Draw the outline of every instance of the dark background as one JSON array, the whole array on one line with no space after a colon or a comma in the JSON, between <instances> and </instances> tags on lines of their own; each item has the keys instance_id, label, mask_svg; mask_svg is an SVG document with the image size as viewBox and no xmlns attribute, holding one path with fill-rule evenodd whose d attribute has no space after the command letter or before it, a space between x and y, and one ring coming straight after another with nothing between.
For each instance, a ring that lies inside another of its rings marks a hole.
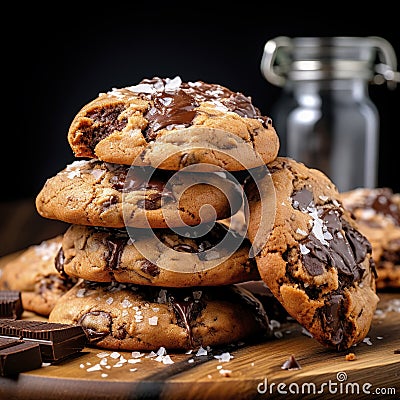
<instances>
[{"instance_id":1,"label":"dark background","mask_svg":"<svg viewBox=\"0 0 400 400\"><path fill-rule=\"evenodd\" d=\"M82 106L96 97L101 92L138 83L143 78L157 76L174 78L177 74L185 81L201 80L223 85L252 97L254 104L267 116L282 90L264 80L260 70L260 64L264 43L277 36L381 36L391 42L399 60L400 54L399 22L391 12L377 16L372 9L363 14L357 13L352 15L338 7L319 11L286 5L261 8L246 4L235 10L233 5L217 13L210 4L201 7L196 3L176 4L168 3L168 8L160 9L158 5L152 3L128 8L109 5L103 11L96 8L60 8L51 16L51 10L25 9L15 10L12 30L7 32L3 50L3 79L6 108L2 115L3 153L1 160L3 201L12 201L23 198L34 198L47 178L55 174L74 159L67 142L67 132L72 119ZM390 92L386 85L370 86L370 95L378 109L381 119L378 184L400 191L400 181L397 177L399 154L399 140L400 88Z\"/></svg>"}]
</instances>

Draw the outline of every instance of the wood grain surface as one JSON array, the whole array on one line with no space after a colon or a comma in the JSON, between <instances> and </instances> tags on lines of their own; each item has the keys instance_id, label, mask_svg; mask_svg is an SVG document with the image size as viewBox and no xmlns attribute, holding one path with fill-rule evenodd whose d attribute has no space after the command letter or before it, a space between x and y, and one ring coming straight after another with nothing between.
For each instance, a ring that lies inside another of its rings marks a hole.
<instances>
[{"instance_id":1,"label":"wood grain surface","mask_svg":"<svg viewBox=\"0 0 400 400\"><path fill-rule=\"evenodd\" d=\"M197 348L190 354L167 352L174 364L164 364L145 352L135 364L129 362L133 355L129 352L120 352L117 359L111 357L112 352L96 348L86 348L76 356L55 364L21 374L17 377L0 377L0 399L8 400L21 399L42 400L59 399L114 399L259 399L282 398L327 399L344 398L347 392L351 394L350 398L363 399L377 398L377 391L387 393L381 398L398 400L400 392L400 305L399 293L382 293L377 313L366 341L345 352L337 352L323 347L312 338L304 334L298 324L289 321L276 329L283 335L260 343L242 343L221 349L215 348L203 356L197 356ZM302 368L297 370L285 370L280 367L293 354ZM233 358L226 362L221 362L215 357L227 351ZM104 365L98 370L101 359L99 355L105 351L108 368ZM25 311L23 319L43 319ZM357 359L347 362L345 355L352 351ZM119 364L121 355L128 361Z\"/></svg>"}]
</instances>

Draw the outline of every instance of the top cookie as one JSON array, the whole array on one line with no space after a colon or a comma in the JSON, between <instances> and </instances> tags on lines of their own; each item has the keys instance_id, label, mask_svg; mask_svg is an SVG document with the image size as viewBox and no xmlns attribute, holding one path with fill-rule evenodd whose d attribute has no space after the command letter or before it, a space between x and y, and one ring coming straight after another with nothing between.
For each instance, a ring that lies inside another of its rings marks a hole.
<instances>
[{"instance_id":1,"label":"top cookie","mask_svg":"<svg viewBox=\"0 0 400 400\"><path fill-rule=\"evenodd\" d=\"M360 232L357 225L348 210L344 209L340 201L340 196L334 184L319 170L308 168L302 163L283 157L279 157L268 166L275 193L270 193L267 203L275 196L276 213L271 231L267 241L263 244L257 243L260 250L256 255L256 262L262 279L291 316L310 332L316 340L327 346L342 350L346 349L363 340L369 330L378 300L375 289L375 269L371 254L371 244ZM254 182L249 181L245 188L249 202L250 218L248 232L249 239L254 243L262 219L263 199L259 198Z\"/></svg>"},{"instance_id":2,"label":"top cookie","mask_svg":"<svg viewBox=\"0 0 400 400\"><path fill-rule=\"evenodd\" d=\"M225 87L200 81L184 83L178 76L172 79L155 77L151 79L143 79L139 84L103 93L83 107L73 120L68 133L68 141L76 157L96 158L107 162L130 165L150 165L156 168L178 170L190 165L204 163L216 165L230 171L244 170L271 162L276 158L279 148L279 140L270 118L261 115L260 110L253 105L250 98L239 92L233 92Z\"/></svg>"}]
</instances>

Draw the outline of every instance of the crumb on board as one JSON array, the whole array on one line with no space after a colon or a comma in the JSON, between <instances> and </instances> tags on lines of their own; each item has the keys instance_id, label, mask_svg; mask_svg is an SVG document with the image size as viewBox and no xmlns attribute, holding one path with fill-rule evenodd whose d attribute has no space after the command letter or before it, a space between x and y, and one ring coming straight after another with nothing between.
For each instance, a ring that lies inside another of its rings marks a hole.
<instances>
[{"instance_id":1,"label":"crumb on board","mask_svg":"<svg viewBox=\"0 0 400 400\"><path fill-rule=\"evenodd\" d=\"M347 353L345 357L346 361L353 361L357 359L356 355L354 354L356 353Z\"/></svg>"}]
</instances>

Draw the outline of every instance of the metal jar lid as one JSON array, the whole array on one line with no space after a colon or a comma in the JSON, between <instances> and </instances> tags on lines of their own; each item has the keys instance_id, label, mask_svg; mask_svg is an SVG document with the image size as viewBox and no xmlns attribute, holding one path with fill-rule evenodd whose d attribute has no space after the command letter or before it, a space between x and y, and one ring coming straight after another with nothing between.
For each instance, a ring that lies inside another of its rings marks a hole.
<instances>
[{"instance_id":1,"label":"metal jar lid","mask_svg":"<svg viewBox=\"0 0 400 400\"><path fill-rule=\"evenodd\" d=\"M278 86L283 86L289 80L351 79L356 77L367 80L375 84L380 84L387 82L389 88L396 88L396 82L400 82L400 73L396 71L397 65L396 55L390 43L383 38L374 36L364 37L303 37L291 38L284 36L280 36L268 41L265 45L261 63L261 71L264 77L271 83Z\"/></svg>"}]
</instances>

